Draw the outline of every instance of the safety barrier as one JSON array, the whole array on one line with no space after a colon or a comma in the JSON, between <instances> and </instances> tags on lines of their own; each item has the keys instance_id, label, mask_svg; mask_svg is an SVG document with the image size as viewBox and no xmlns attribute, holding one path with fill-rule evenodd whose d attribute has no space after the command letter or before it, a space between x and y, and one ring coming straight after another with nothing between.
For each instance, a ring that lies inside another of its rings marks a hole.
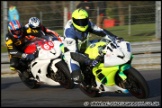
<instances>
[{"instance_id":1,"label":"safety barrier","mask_svg":"<svg viewBox=\"0 0 162 108\"><path fill-rule=\"evenodd\" d=\"M132 64L133 66L139 69L161 69L161 41L156 41L154 42L139 42L131 43L132 47L132 51L134 55L134 60L133 58Z\"/></svg>"}]
</instances>

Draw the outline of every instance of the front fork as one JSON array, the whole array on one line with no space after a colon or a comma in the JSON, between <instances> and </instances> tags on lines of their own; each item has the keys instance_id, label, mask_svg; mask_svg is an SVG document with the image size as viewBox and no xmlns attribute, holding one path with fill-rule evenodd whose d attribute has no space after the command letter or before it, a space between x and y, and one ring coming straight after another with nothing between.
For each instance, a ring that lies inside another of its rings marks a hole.
<instances>
[{"instance_id":1,"label":"front fork","mask_svg":"<svg viewBox=\"0 0 162 108\"><path fill-rule=\"evenodd\" d=\"M119 76L122 80L121 84L122 83L123 83L125 87L125 88L130 89L130 87L127 81L127 77L124 73L124 71L130 68L132 66L130 64L126 64L124 65L123 65L120 67L118 75L119 75Z\"/></svg>"},{"instance_id":2,"label":"front fork","mask_svg":"<svg viewBox=\"0 0 162 108\"><path fill-rule=\"evenodd\" d=\"M131 88L128 83L127 81L127 77L124 73L124 71L130 68L131 68L131 64L133 57L133 55L131 55L131 58L128 62L128 63L121 66L120 66L118 75L119 75L122 80L122 82L128 90L129 89Z\"/></svg>"}]
</instances>

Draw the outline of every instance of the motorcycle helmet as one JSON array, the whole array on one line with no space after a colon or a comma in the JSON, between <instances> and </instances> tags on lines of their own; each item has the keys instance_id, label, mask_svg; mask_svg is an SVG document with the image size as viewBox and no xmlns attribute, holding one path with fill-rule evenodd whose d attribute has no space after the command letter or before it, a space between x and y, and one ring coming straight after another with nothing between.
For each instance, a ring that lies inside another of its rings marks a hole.
<instances>
[{"instance_id":1,"label":"motorcycle helmet","mask_svg":"<svg viewBox=\"0 0 162 108\"><path fill-rule=\"evenodd\" d=\"M36 17L32 17L30 18L28 23L30 28L37 29L35 28L40 28L40 20Z\"/></svg>"},{"instance_id":2,"label":"motorcycle helmet","mask_svg":"<svg viewBox=\"0 0 162 108\"><path fill-rule=\"evenodd\" d=\"M17 20L13 20L9 22L8 27L9 32L13 35L14 38L21 38L23 33L22 28L22 27L21 23Z\"/></svg>"},{"instance_id":3,"label":"motorcycle helmet","mask_svg":"<svg viewBox=\"0 0 162 108\"><path fill-rule=\"evenodd\" d=\"M86 11L87 10L82 9L79 9L75 10L72 14L72 23L74 27L78 30L82 32L85 32L87 30L88 26L89 19L88 14Z\"/></svg>"}]
</instances>

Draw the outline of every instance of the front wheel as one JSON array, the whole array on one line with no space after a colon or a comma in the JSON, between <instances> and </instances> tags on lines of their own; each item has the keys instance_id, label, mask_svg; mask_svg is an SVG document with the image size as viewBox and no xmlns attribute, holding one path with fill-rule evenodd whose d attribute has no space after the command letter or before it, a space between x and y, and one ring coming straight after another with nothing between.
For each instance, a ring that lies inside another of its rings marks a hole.
<instances>
[{"instance_id":1,"label":"front wheel","mask_svg":"<svg viewBox=\"0 0 162 108\"><path fill-rule=\"evenodd\" d=\"M147 83L143 76L134 68L132 66L131 68L127 70L124 72L127 76L127 84L129 92L134 96L140 99L143 99L148 98L149 94L149 88Z\"/></svg>"},{"instance_id":2,"label":"front wheel","mask_svg":"<svg viewBox=\"0 0 162 108\"><path fill-rule=\"evenodd\" d=\"M59 81L60 85L67 89L72 89L74 86L74 84L71 77L70 72L68 68L68 67L65 62L61 61L57 63L56 66L58 68L58 72L56 73L58 73L60 78L61 78Z\"/></svg>"}]
</instances>

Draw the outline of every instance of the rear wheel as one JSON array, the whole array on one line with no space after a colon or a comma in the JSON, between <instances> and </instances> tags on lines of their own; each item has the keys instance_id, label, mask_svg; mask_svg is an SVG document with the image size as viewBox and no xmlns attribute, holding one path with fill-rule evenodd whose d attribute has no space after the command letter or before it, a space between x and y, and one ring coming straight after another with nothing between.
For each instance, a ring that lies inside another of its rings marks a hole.
<instances>
[{"instance_id":1,"label":"rear wheel","mask_svg":"<svg viewBox=\"0 0 162 108\"><path fill-rule=\"evenodd\" d=\"M100 97L101 95L102 94L98 92L100 91L95 90L85 87L83 83L80 83L79 86L80 90L85 94L90 97Z\"/></svg>"},{"instance_id":2,"label":"rear wheel","mask_svg":"<svg viewBox=\"0 0 162 108\"><path fill-rule=\"evenodd\" d=\"M74 88L74 84L71 77L70 72L65 62L61 61L57 63L56 66L58 68L58 72L57 72L60 78L59 82L61 86L62 86L67 89L71 89Z\"/></svg>"},{"instance_id":3,"label":"rear wheel","mask_svg":"<svg viewBox=\"0 0 162 108\"><path fill-rule=\"evenodd\" d=\"M85 65L81 65L81 69L84 77L84 81L83 79L82 83L79 84L79 89L85 94L90 97L100 97L101 96L101 92L100 94L98 90L91 89L91 87L86 87L88 85L90 85L91 86L92 82L92 71L93 70L89 69L90 68Z\"/></svg>"},{"instance_id":4,"label":"rear wheel","mask_svg":"<svg viewBox=\"0 0 162 108\"><path fill-rule=\"evenodd\" d=\"M22 75L22 72L18 72L18 74L21 80L25 85L31 89L35 89L40 87L40 83L39 85L38 82L36 80L32 79L31 75L28 76L28 78L25 74L25 77L23 73ZM28 73L24 73L26 74Z\"/></svg>"},{"instance_id":5,"label":"rear wheel","mask_svg":"<svg viewBox=\"0 0 162 108\"><path fill-rule=\"evenodd\" d=\"M124 72L127 76L127 86L129 87L127 87L130 93L134 96L140 99L143 99L148 98L149 94L149 88L147 83L143 76L134 68L132 66L131 68L127 70Z\"/></svg>"}]
</instances>

